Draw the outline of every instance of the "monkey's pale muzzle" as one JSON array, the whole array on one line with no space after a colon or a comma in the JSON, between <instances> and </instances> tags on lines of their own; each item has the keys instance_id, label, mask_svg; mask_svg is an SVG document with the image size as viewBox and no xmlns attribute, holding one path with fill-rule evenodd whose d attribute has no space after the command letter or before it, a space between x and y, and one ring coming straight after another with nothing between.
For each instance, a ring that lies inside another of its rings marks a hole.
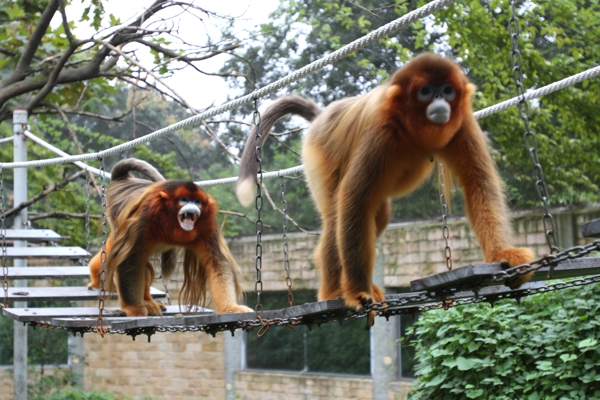
<instances>
[{"instance_id":1,"label":"monkey's pale muzzle","mask_svg":"<svg viewBox=\"0 0 600 400\"><path fill-rule=\"evenodd\" d=\"M450 105L443 99L436 99L427 107L426 114L428 119L432 122L438 124L444 124L449 121L450 117Z\"/></svg>"},{"instance_id":2,"label":"monkey's pale muzzle","mask_svg":"<svg viewBox=\"0 0 600 400\"><path fill-rule=\"evenodd\" d=\"M178 214L178 219L181 227L186 231L190 231L194 229L194 224L200 215L201 211L195 204L189 203L181 208Z\"/></svg>"}]
</instances>

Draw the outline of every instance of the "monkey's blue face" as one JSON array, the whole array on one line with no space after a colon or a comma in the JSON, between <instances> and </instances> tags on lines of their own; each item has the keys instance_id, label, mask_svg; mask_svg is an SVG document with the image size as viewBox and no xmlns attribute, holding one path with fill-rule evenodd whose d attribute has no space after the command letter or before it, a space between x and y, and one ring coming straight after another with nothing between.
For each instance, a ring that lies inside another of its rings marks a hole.
<instances>
[{"instance_id":1,"label":"monkey's blue face","mask_svg":"<svg viewBox=\"0 0 600 400\"><path fill-rule=\"evenodd\" d=\"M202 203L200 199L192 199L185 197L179 200L179 206L181 207L178 213L178 220L181 227L183 229L186 231L190 231L194 229L194 225L196 221L201 214L200 208Z\"/></svg>"},{"instance_id":2,"label":"monkey's blue face","mask_svg":"<svg viewBox=\"0 0 600 400\"><path fill-rule=\"evenodd\" d=\"M446 84L440 85L426 84L418 90L417 95L419 102L428 104L426 111L426 116L429 121L438 124L445 124L450 120L451 112L451 107L449 103L453 101L456 96L456 91L451 84Z\"/></svg>"}]
</instances>

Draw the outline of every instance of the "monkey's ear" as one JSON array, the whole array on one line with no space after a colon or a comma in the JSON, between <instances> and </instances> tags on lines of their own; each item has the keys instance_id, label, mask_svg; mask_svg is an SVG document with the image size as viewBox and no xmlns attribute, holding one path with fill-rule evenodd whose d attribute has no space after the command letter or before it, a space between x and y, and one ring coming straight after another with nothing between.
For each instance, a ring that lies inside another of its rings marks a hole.
<instances>
[{"instance_id":1,"label":"monkey's ear","mask_svg":"<svg viewBox=\"0 0 600 400\"><path fill-rule=\"evenodd\" d=\"M466 87L465 88L465 96L466 98L470 98L475 92L476 91L476 87L475 85L471 83L467 83Z\"/></svg>"},{"instance_id":2,"label":"monkey's ear","mask_svg":"<svg viewBox=\"0 0 600 400\"><path fill-rule=\"evenodd\" d=\"M402 88L399 86L401 85L391 85L391 86L387 88L386 93L387 97L390 98L398 96L402 93Z\"/></svg>"},{"instance_id":3,"label":"monkey's ear","mask_svg":"<svg viewBox=\"0 0 600 400\"><path fill-rule=\"evenodd\" d=\"M159 193L160 197L162 197L164 199L169 199L169 195L164 191L160 191Z\"/></svg>"}]
</instances>

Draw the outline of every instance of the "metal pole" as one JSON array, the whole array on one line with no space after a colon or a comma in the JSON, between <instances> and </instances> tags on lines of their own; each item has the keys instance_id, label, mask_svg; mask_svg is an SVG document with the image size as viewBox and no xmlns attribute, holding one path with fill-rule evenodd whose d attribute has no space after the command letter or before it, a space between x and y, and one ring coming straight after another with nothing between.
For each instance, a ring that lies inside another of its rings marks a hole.
<instances>
[{"instance_id":1,"label":"metal pole","mask_svg":"<svg viewBox=\"0 0 600 400\"><path fill-rule=\"evenodd\" d=\"M14 359L13 363L14 371L14 400L27 400L27 326L20 322L14 320ZM15 110L13 114L14 150L14 162L20 162L27 161L27 149L26 138L23 133L26 129L28 118L28 114L26 110ZM27 201L27 168L15 168L14 173L14 206L18 205L23 202ZM16 215L14 221L14 229L23 229L27 223L27 209L25 208ZM14 259L14 267L27 267L27 260ZM27 280L14 280L14 287L27 287ZM14 241L14 247L27 247L27 241ZM27 302L14 302L14 308L27 308Z\"/></svg>"},{"instance_id":2,"label":"metal pole","mask_svg":"<svg viewBox=\"0 0 600 400\"><path fill-rule=\"evenodd\" d=\"M371 366L373 381L373 400L388 400L389 383L397 377L397 350L395 342L396 336L397 317L390 317L389 321L382 317L377 317L374 324L371 328L371 356L372 354ZM383 245L380 239L376 242L377 254L373 277L373 282L383 289L384 287L384 262Z\"/></svg>"},{"instance_id":3,"label":"metal pole","mask_svg":"<svg viewBox=\"0 0 600 400\"><path fill-rule=\"evenodd\" d=\"M225 332L224 335L224 342L225 374L225 398L228 400L233 400L237 398L235 388L235 374L242 369L243 337L243 331L239 330L233 336Z\"/></svg>"}]
</instances>

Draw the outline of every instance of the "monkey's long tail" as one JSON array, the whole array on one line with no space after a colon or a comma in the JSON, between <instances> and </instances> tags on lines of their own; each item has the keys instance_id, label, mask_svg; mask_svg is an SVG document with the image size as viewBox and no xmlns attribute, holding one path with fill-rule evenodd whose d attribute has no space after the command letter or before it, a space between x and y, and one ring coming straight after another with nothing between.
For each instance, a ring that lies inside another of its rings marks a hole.
<instances>
[{"instance_id":1,"label":"monkey's long tail","mask_svg":"<svg viewBox=\"0 0 600 400\"><path fill-rule=\"evenodd\" d=\"M150 164L144 161L134 158L130 158L119 161L115 164L111 172L111 180L115 180L129 177L129 171L136 171L144 175L153 182L164 181L165 179L161 173L154 167Z\"/></svg>"},{"instance_id":2,"label":"monkey's long tail","mask_svg":"<svg viewBox=\"0 0 600 400\"><path fill-rule=\"evenodd\" d=\"M262 138L261 146L263 145L273 126L279 119L286 115L291 114L298 115L310 122L322 111L313 100L294 95L292 96L282 97L274 102L262 113L260 123L260 134ZM241 160L240 167L239 178L236 185L236 194L239 201L245 207L250 205L255 194L256 177L258 170L258 163L255 152L255 141L257 134L255 125L252 130L247 140Z\"/></svg>"}]
</instances>

